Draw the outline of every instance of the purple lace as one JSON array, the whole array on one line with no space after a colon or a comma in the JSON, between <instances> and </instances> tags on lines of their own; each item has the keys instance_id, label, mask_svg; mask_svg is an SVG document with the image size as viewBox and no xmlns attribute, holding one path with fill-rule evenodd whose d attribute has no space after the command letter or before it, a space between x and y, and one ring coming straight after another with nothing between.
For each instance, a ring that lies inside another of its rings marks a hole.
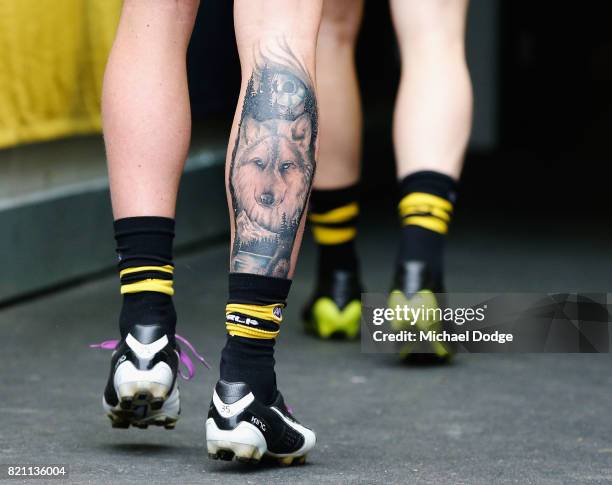
<instances>
[{"instance_id":1,"label":"purple lace","mask_svg":"<svg viewBox=\"0 0 612 485\"><path fill-rule=\"evenodd\" d=\"M187 368L187 375L179 368L179 372L182 378L189 381L195 374L195 368L192 360L187 353L183 351L181 347L177 345L180 362ZM199 354L195 348L187 339L175 333L175 338L187 347L191 351L195 358L201 362L209 370L211 367L204 358ZM90 344L89 348L98 348L106 350L115 350L120 340L108 340L97 344Z\"/></svg>"}]
</instances>

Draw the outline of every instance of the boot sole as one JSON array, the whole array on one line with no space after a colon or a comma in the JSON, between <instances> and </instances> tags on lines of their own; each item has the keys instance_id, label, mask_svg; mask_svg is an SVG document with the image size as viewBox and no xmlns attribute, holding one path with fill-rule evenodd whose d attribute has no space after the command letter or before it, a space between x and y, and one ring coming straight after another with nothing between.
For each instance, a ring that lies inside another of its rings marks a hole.
<instances>
[{"instance_id":1,"label":"boot sole","mask_svg":"<svg viewBox=\"0 0 612 485\"><path fill-rule=\"evenodd\" d=\"M117 406L112 407L104 401L103 405L111 422L112 428L126 429L131 426L141 429L146 429L150 425L163 427L169 430L174 429L179 418L180 410L179 397L177 387L169 396L164 386L155 383L145 382L135 382L128 385L122 384L119 389L119 402ZM171 407L178 408L178 411L172 411Z\"/></svg>"},{"instance_id":2,"label":"boot sole","mask_svg":"<svg viewBox=\"0 0 612 485\"><path fill-rule=\"evenodd\" d=\"M278 455L268 452L265 439L259 430L254 426L245 422L240 423L237 427L231 430L220 430L216 425L213 420L209 418L206 423L207 447L208 457L213 460L236 461L252 465L256 465L264 461L272 461L281 466L300 465L305 463L307 454L297 454Z\"/></svg>"}]
</instances>

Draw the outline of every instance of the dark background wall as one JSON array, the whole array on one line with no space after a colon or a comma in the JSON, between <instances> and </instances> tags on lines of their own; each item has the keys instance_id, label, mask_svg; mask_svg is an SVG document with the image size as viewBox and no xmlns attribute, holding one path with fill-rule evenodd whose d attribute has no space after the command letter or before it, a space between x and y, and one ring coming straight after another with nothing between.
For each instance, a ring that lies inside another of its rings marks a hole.
<instances>
[{"instance_id":1,"label":"dark background wall","mask_svg":"<svg viewBox=\"0 0 612 485\"><path fill-rule=\"evenodd\" d=\"M486 203L505 210L534 210L573 214L603 212L608 208L609 179L605 174L611 155L608 140L612 125L612 31L609 23L612 18L612 5L608 2L554 3L517 0L510 1L472 0L468 23L468 58L475 86L475 124L462 182L461 203L466 205ZM395 185L390 125L395 90L399 76L398 56L387 1L366 1L366 11L357 51L357 59L365 112L364 178L366 194L374 195L388 192ZM195 121L215 117L229 127L239 89L239 67L233 34L231 2L212 1L202 4L189 55L191 93Z\"/></svg>"},{"instance_id":2,"label":"dark background wall","mask_svg":"<svg viewBox=\"0 0 612 485\"><path fill-rule=\"evenodd\" d=\"M467 54L475 92L475 114L452 235L486 234L487 244L503 250L508 237L519 238L524 248L540 236L551 255L558 248L570 246L577 262L587 246L612 247L612 225L610 221L610 133L612 125L612 3L592 0L576 3L517 0L473 0L468 17ZM52 160L55 173L62 174L86 165L93 180L84 177L69 185L32 189L27 197L9 201L0 211L0 221L10 237L4 240L7 254L12 254L0 292L0 305L111 268L113 255L111 228L97 222L83 232L72 227L85 206L91 221L111 221L104 167L104 152L99 136L90 139L58 141L10 150L8 161L40 174L40 161ZM206 243L228 232L226 205L222 180L225 148L239 90L240 72L233 31L232 1L208 0L202 3L189 54L190 86L195 126L188 172L183 179L179 202L180 248ZM400 66L387 1L367 0L365 16L356 54L365 113L364 176L364 216L385 217L390 226L395 224L395 183L391 130L392 111ZM80 235L65 245L66 233ZM48 217L52 213L61 213L61 218Z\"/></svg>"}]
</instances>

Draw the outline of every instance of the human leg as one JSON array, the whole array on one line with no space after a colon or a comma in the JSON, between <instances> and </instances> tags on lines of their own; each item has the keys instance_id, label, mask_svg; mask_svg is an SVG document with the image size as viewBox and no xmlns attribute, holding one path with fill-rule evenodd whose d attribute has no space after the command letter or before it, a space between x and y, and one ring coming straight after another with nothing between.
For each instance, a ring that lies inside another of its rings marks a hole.
<instances>
[{"instance_id":1,"label":"human leg","mask_svg":"<svg viewBox=\"0 0 612 485\"><path fill-rule=\"evenodd\" d=\"M235 5L235 29L243 76L242 89L230 138L226 172L232 234L229 282L229 298L226 310L227 343L223 349L220 370L221 379L216 386L207 422L207 440L209 455L213 458L258 461L266 454L281 458L287 463L301 459L314 445L314 433L295 422L288 411L276 386L273 351L298 254L304 223L304 213L314 175L318 129L318 118L315 77L315 47L321 12L321 2L316 0L236 0Z\"/></svg>"},{"instance_id":2,"label":"human leg","mask_svg":"<svg viewBox=\"0 0 612 485\"><path fill-rule=\"evenodd\" d=\"M111 361L111 371L104 395L104 406L115 427L163 425L171 429L178 418L179 398L176 383L178 363L175 336L176 314L172 300L174 216L177 190L189 143L191 126L185 57L199 2L195 0L126 0L105 75L102 104L104 131L108 163L123 302L119 320L121 337Z\"/></svg>"},{"instance_id":3,"label":"human leg","mask_svg":"<svg viewBox=\"0 0 612 485\"><path fill-rule=\"evenodd\" d=\"M316 174L311 197L309 219L318 252L318 262L314 294L303 310L303 319L308 332L320 337L342 336L355 339L359 332L361 309L360 301L361 285L355 244L356 230L355 226L359 210L359 180L360 176L362 120L361 105L355 62L355 47L363 12L363 0L325 0L317 49L317 82L320 111L321 140Z\"/></svg>"},{"instance_id":4,"label":"human leg","mask_svg":"<svg viewBox=\"0 0 612 485\"><path fill-rule=\"evenodd\" d=\"M395 110L393 132L401 199L398 208L402 224L399 252L391 304L403 304L417 294L421 304L436 306L439 302L430 294L444 291L443 277L444 271L443 259L445 243L456 195L456 188L471 127L472 99L471 84L465 58L464 36L468 0L391 0L392 13L401 53L402 72ZM436 346L433 353L444 359L450 355L448 347ZM421 322L428 328L429 322Z\"/></svg>"}]
</instances>

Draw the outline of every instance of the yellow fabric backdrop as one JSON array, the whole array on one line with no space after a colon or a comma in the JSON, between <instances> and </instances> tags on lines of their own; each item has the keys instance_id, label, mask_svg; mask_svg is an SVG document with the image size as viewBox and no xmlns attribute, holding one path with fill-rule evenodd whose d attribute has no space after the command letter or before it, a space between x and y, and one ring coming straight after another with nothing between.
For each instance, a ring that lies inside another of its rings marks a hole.
<instances>
[{"instance_id":1,"label":"yellow fabric backdrop","mask_svg":"<svg viewBox=\"0 0 612 485\"><path fill-rule=\"evenodd\" d=\"M99 107L103 71L119 18L121 0L0 0L0 148L28 142L40 141L70 135L100 131L101 124Z\"/></svg>"}]
</instances>

